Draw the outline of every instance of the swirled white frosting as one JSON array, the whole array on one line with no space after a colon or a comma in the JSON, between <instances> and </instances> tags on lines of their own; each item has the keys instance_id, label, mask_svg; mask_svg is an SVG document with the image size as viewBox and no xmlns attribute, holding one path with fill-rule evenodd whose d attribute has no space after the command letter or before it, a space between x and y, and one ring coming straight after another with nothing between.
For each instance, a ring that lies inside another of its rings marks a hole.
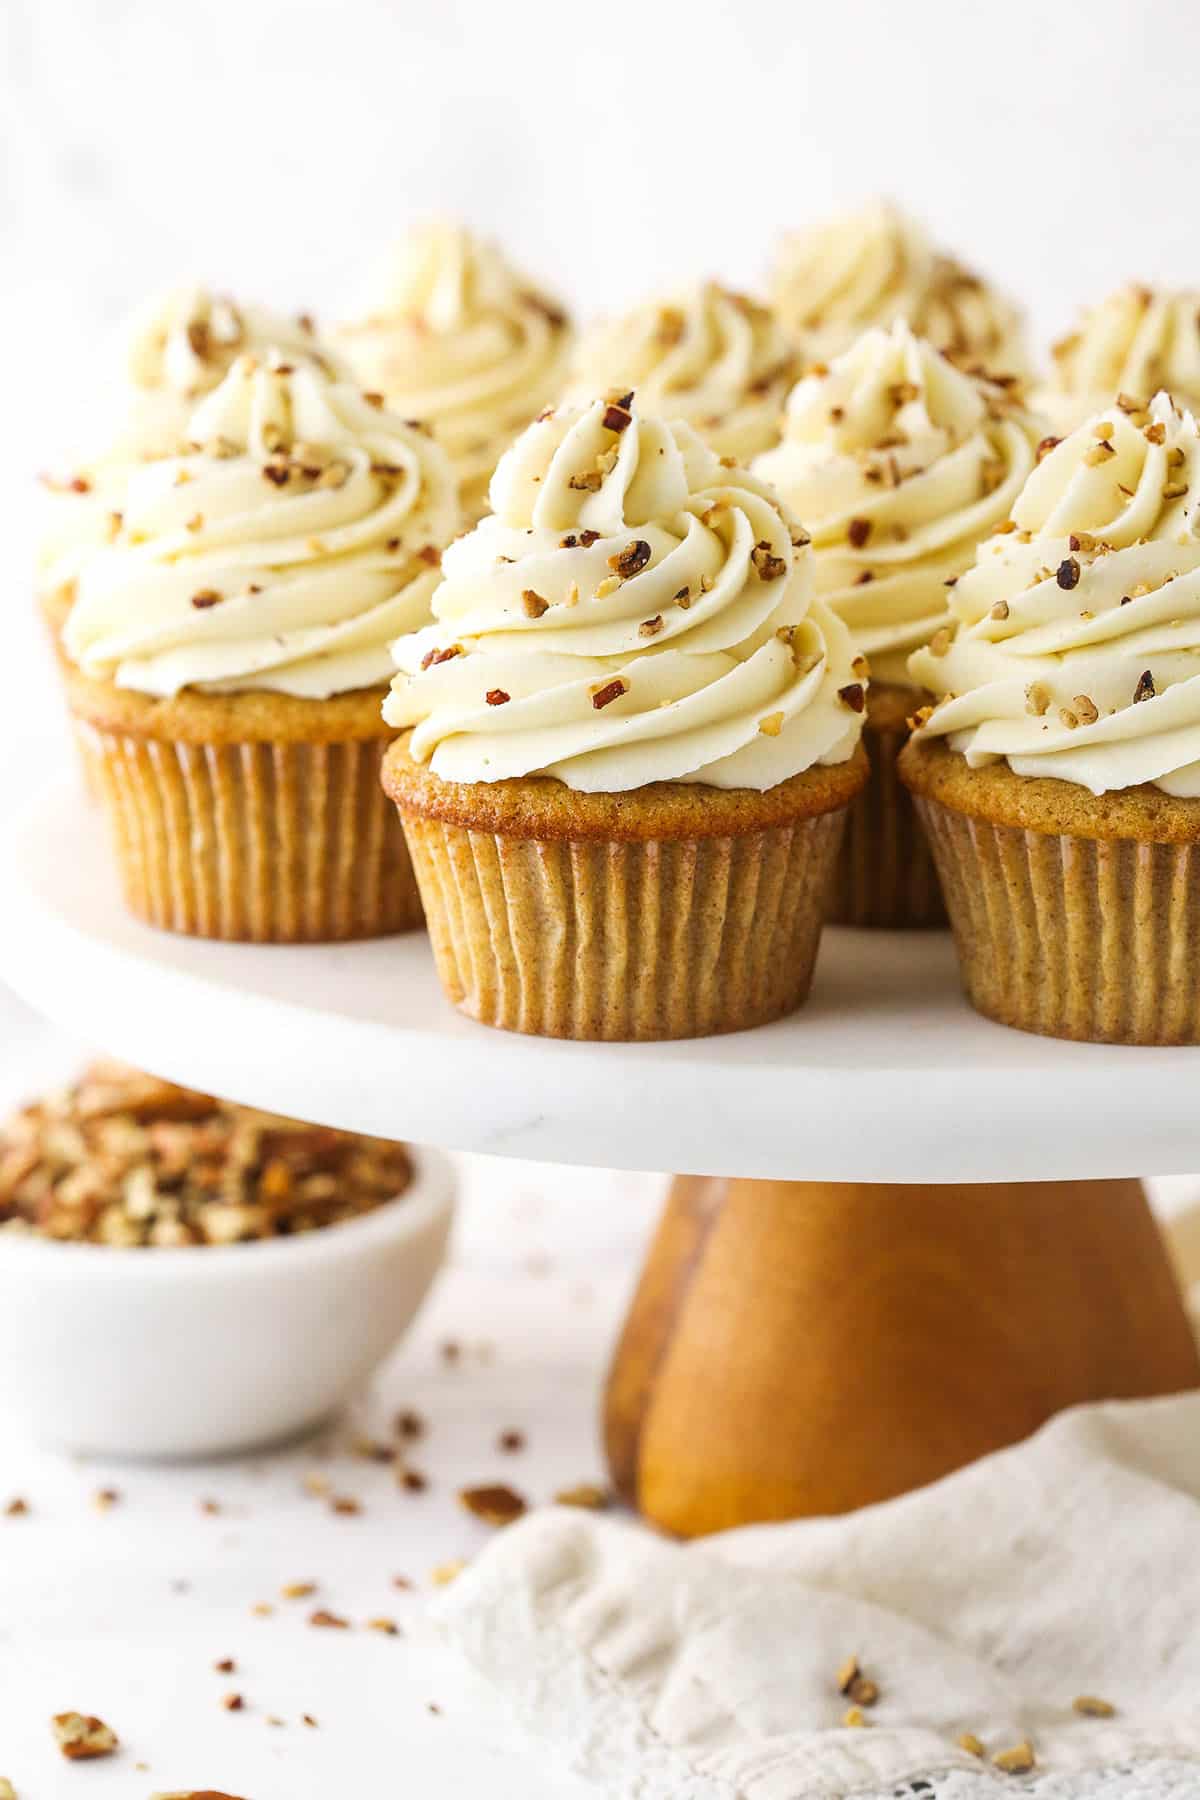
<instances>
[{"instance_id":1,"label":"swirled white frosting","mask_svg":"<svg viewBox=\"0 0 1200 1800\"><path fill-rule=\"evenodd\" d=\"M1077 328L1053 347L1051 378L1037 396L1037 402L1060 430L1069 431L1112 403L1118 392L1146 403L1160 389L1169 390L1180 403L1192 408L1200 407L1200 291L1155 289L1129 284L1084 313Z\"/></svg>"},{"instance_id":2,"label":"swirled white frosting","mask_svg":"<svg viewBox=\"0 0 1200 1800\"><path fill-rule=\"evenodd\" d=\"M567 398L582 403L614 386L636 389L640 414L682 419L692 425L716 451L744 463L777 439L783 400L798 370L794 348L769 308L710 280L659 300L647 301L624 316L601 322L582 337Z\"/></svg>"},{"instance_id":3,"label":"swirled white frosting","mask_svg":"<svg viewBox=\"0 0 1200 1800\"><path fill-rule=\"evenodd\" d=\"M725 467L686 424L673 425L600 401L585 409L562 409L534 423L502 459L491 484L492 515L448 550L434 604L437 624L393 647L401 672L383 709L390 724L414 727L410 752L448 780L467 783L546 773L581 791L627 791L657 781L702 782L724 788L767 789L813 765L841 762L853 753L861 732L862 668L845 627L811 593L811 551L768 487L740 469Z\"/></svg>"},{"instance_id":4,"label":"swirled white frosting","mask_svg":"<svg viewBox=\"0 0 1200 1800\"><path fill-rule=\"evenodd\" d=\"M888 201L879 200L784 238L779 249L770 292L778 314L810 356L827 359L845 350L867 327L887 327L901 318L951 358L968 366L982 364L993 372L1018 373L1028 366L1020 314L1010 301L956 260L934 249L921 226Z\"/></svg>"},{"instance_id":5,"label":"swirled white frosting","mask_svg":"<svg viewBox=\"0 0 1200 1800\"><path fill-rule=\"evenodd\" d=\"M64 648L85 673L149 694L168 695L188 687L216 693L261 688L318 699L383 683L391 673L390 639L428 619L440 551L459 524L453 474L444 453L426 434L373 405L350 385L333 382L313 365L243 356L192 414L187 430L193 449L138 466L125 485L119 530L111 543L87 559L64 633Z\"/></svg>"},{"instance_id":6,"label":"swirled white frosting","mask_svg":"<svg viewBox=\"0 0 1200 1800\"><path fill-rule=\"evenodd\" d=\"M311 363L333 377L348 378L348 368L317 336L310 317L293 318L262 307L242 305L203 286L189 283L152 296L139 308L126 328L123 379L110 404L115 415L108 443L81 458L68 476L51 481L37 553L37 584L40 592L54 592L75 580L85 559L110 536L112 515L120 510L125 486L132 472L144 461L178 453L186 447L189 422L200 399L219 385L238 356L278 350L292 360Z\"/></svg>"},{"instance_id":7,"label":"swirled white frosting","mask_svg":"<svg viewBox=\"0 0 1200 1800\"><path fill-rule=\"evenodd\" d=\"M907 655L930 638L949 616L949 582L971 565L978 545L1008 514L1032 467L1040 430L1006 387L960 370L902 323L869 332L832 364L802 378L789 398L783 443L755 460L754 472L771 482L812 534L818 591L846 623L878 679L907 683Z\"/></svg>"},{"instance_id":8,"label":"swirled white frosting","mask_svg":"<svg viewBox=\"0 0 1200 1800\"><path fill-rule=\"evenodd\" d=\"M569 321L561 307L512 268L496 247L451 222L435 221L412 231L394 252L367 304L335 333L335 340L367 386L383 392L396 412L428 422L449 453L459 475L464 510L471 518L484 509L488 481L502 451L543 405L557 398L565 382L570 341Z\"/></svg>"},{"instance_id":9,"label":"swirled white frosting","mask_svg":"<svg viewBox=\"0 0 1200 1800\"><path fill-rule=\"evenodd\" d=\"M1101 793L1150 783L1175 796L1200 797L1200 433L1193 418L1162 392L1146 412L1127 414L1115 405L1064 440L1037 465L1012 511L1014 529L986 539L975 566L952 590L957 633L918 652L909 661L913 678L942 698L920 734L945 736L973 767L1004 758L1018 774L1059 778Z\"/></svg>"}]
</instances>

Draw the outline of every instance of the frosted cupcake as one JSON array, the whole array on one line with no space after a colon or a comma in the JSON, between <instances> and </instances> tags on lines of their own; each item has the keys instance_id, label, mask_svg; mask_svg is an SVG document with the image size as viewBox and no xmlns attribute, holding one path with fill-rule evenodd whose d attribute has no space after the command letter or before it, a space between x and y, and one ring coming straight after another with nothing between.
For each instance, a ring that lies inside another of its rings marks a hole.
<instances>
[{"instance_id":1,"label":"frosted cupcake","mask_svg":"<svg viewBox=\"0 0 1200 1800\"><path fill-rule=\"evenodd\" d=\"M419 900L401 835L377 788L386 733L378 712L391 668L388 643L427 619L441 550L459 524L453 475L443 452L425 435L309 365L243 355L190 417L187 452L141 465L126 482L121 520L112 542L88 558L62 636L69 700L93 788L104 800L128 905L153 924L205 937L295 941L375 935L419 924Z\"/></svg>"},{"instance_id":2,"label":"frosted cupcake","mask_svg":"<svg viewBox=\"0 0 1200 1800\"><path fill-rule=\"evenodd\" d=\"M512 267L495 246L448 222L435 221L413 230L394 252L361 312L340 327L334 337L367 387L382 391L395 411L428 422L456 465L465 517L475 519L485 510L488 481L503 450L544 405L560 396L566 377L570 340L568 317L560 305Z\"/></svg>"},{"instance_id":3,"label":"frosted cupcake","mask_svg":"<svg viewBox=\"0 0 1200 1800\"><path fill-rule=\"evenodd\" d=\"M902 319L952 359L968 367L983 366L993 373L1020 374L1029 367L1020 312L1008 299L956 259L933 248L922 226L889 202L880 200L785 237L779 247L769 294L782 321L810 358L830 359L849 347L865 328L887 327Z\"/></svg>"},{"instance_id":4,"label":"frosted cupcake","mask_svg":"<svg viewBox=\"0 0 1200 1800\"><path fill-rule=\"evenodd\" d=\"M865 677L845 627L811 592L811 547L764 483L722 463L687 426L638 416L627 395L544 416L505 455L491 484L493 515L448 550L432 627L394 646L400 670L384 710L389 724L413 729L385 757L384 780L404 819L442 981L456 1004L489 1024L561 1038L669 1039L743 1028L788 1013L806 996L846 807L867 776L860 746Z\"/></svg>"},{"instance_id":5,"label":"frosted cupcake","mask_svg":"<svg viewBox=\"0 0 1200 1800\"><path fill-rule=\"evenodd\" d=\"M910 659L912 677L941 697L900 759L934 847L970 999L981 1011L1008 1024L1052 1035L1117 1042L1200 1043L1200 434L1193 418L1160 393L1147 413L1114 407L1067 438L1037 466L1012 510L1012 528L985 541L976 565L952 590L956 630Z\"/></svg>"},{"instance_id":6,"label":"frosted cupcake","mask_svg":"<svg viewBox=\"0 0 1200 1800\"><path fill-rule=\"evenodd\" d=\"M793 346L770 310L746 296L707 281L666 298L645 302L624 316L600 323L583 337L576 356L571 396L583 402L617 384L636 389L640 414L686 420L719 453L745 463L777 440L783 402L798 368Z\"/></svg>"},{"instance_id":7,"label":"frosted cupcake","mask_svg":"<svg viewBox=\"0 0 1200 1800\"><path fill-rule=\"evenodd\" d=\"M66 474L44 478L48 496L37 554L36 583L41 612L56 637L69 611L79 570L89 554L119 530L123 490L129 475L144 462L185 449L190 418L200 400L220 384L239 355L264 354L273 347L294 361L310 363L330 375L347 373L334 354L319 342L311 317L292 318L265 308L244 305L192 283L153 296L138 311L128 326L123 364L110 405L114 418L107 443L83 455Z\"/></svg>"},{"instance_id":8,"label":"frosted cupcake","mask_svg":"<svg viewBox=\"0 0 1200 1800\"><path fill-rule=\"evenodd\" d=\"M1059 431L1067 432L1112 404L1117 394L1145 405L1159 389L1168 389L1183 406L1200 407L1200 291L1156 289L1130 284L1084 312L1077 328L1053 346L1051 378L1037 396L1037 403Z\"/></svg>"},{"instance_id":9,"label":"frosted cupcake","mask_svg":"<svg viewBox=\"0 0 1200 1800\"><path fill-rule=\"evenodd\" d=\"M755 472L772 483L812 535L818 592L846 624L872 668L864 739L872 766L872 781L851 810L830 914L837 922L891 927L945 924L945 916L933 863L910 801L896 774L896 758L908 735L907 721L924 697L908 675L908 656L946 627L953 581L973 562L978 544L1006 518L1034 463L1039 430L1009 387L961 371L902 323L863 335L845 355L801 379L789 398L783 443L754 462Z\"/></svg>"}]
</instances>

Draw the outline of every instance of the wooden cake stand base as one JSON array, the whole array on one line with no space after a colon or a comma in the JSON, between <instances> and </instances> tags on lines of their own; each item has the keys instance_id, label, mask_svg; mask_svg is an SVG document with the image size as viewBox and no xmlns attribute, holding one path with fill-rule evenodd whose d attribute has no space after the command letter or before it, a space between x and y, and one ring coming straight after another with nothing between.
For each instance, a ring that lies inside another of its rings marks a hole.
<instances>
[{"instance_id":1,"label":"wooden cake stand base","mask_svg":"<svg viewBox=\"0 0 1200 1800\"><path fill-rule=\"evenodd\" d=\"M842 1512L896 1495L1029 1434L1056 1412L1080 1402L1159 1395L1200 1384L1200 1358L1162 1240L1139 1182L1132 1180L920 1187L677 1176L615 1355L605 1406L606 1447L616 1488L654 1524L688 1537L756 1521Z\"/></svg>"}]
</instances>

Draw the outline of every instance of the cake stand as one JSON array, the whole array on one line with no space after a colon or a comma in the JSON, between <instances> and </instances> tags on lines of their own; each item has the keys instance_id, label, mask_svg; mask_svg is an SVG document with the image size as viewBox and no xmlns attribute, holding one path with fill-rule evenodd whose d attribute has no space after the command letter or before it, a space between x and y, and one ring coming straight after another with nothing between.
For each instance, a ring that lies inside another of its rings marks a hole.
<instances>
[{"instance_id":1,"label":"cake stand","mask_svg":"<svg viewBox=\"0 0 1200 1800\"><path fill-rule=\"evenodd\" d=\"M188 940L141 926L123 911L97 815L72 782L48 790L11 830L11 865L0 892L0 977L69 1032L158 1074L244 1102L345 1128L500 1155L677 1174L613 1364L604 1412L609 1459L618 1489L660 1526L688 1535L754 1520L842 1510L898 1493L1022 1436L1071 1403L1165 1393L1200 1383L1196 1344L1138 1176L1200 1169L1200 1050L1083 1046L1024 1035L978 1018L960 997L949 936L827 931L809 1006L788 1021L727 1037L658 1045L570 1044L502 1034L466 1021L444 1002L424 936L324 947L264 947Z\"/></svg>"}]
</instances>

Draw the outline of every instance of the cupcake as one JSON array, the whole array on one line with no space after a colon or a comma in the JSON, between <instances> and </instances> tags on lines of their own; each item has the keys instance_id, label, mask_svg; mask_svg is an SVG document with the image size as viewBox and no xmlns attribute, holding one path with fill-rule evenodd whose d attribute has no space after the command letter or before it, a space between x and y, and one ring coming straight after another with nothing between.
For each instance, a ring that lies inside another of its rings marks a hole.
<instances>
[{"instance_id":1,"label":"cupcake","mask_svg":"<svg viewBox=\"0 0 1200 1800\"><path fill-rule=\"evenodd\" d=\"M744 463L778 440L780 414L789 386L799 371L793 347L771 310L710 280L660 300L647 301L622 317L600 323L584 336L577 351L571 396L582 402L618 383L636 389L640 415L653 414L689 422L718 453Z\"/></svg>"},{"instance_id":2,"label":"cupcake","mask_svg":"<svg viewBox=\"0 0 1200 1800\"><path fill-rule=\"evenodd\" d=\"M827 360L847 349L865 328L888 327L901 319L956 362L1002 373L1023 373L1029 364L1020 313L1010 301L952 257L934 249L922 227L889 202L877 199L854 213L843 214L782 239L769 290L779 316L809 357Z\"/></svg>"},{"instance_id":3,"label":"cupcake","mask_svg":"<svg viewBox=\"0 0 1200 1800\"><path fill-rule=\"evenodd\" d=\"M491 484L492 515L449 549L434 604L436 624L393 647L400 668L383 715L410 732L385 757L384 782L403 819L446 992L475 1019L514 1030L573 1039L668 1039L741 1029L792 1011L806 997L846 807L865 781L863 670L845 627L811 592L811 547L764 483L717 458L687 425L638 416L628 396L544 415L505 455Z\"/></svg>"},{"instance_id":4,"label":"cupcake","mask_svg":"<svg viewBox=\"0 0 1200 1800\"><path fill-rule=\"evenodd\" d=\"M913 678L940 697L903 754L900 765L933 843L969 997L978 1010L1002 1022L1048 1035L1126 1043L1200 1043L1200 436L1195 421L1164 393L1145 412L1115 405L1061 442L1034 468L1005 527L982 545L976 565L953 588L954 627L909 661Z\"/></svg>"},{"instance_id":5,"label":"cupcake","mask_svg":"<svg viewBox=\"0 0 1200 1800\"><path fill-rule=\"evenodd\" d=\"M305 941L377 935L418 925L421 909L401 833L378 791L379 761L389 736L378 714L391 666L388 643L428 619L440 551L459 523L453 475L445 455L427 436L310 364L243 355L190 416L187 451L138 466L125 483L121 519L112 541L87 559L61 638L69 701L92 787L103 799L128 905L150 923L204 937Z\"/></svg>"},{"instance_id":6,"label":"cupcake","mask_svg":"<svg viewBox=\"0 0 1200 1800\"><path fill-rule=\"evenodd\" d=\"M1067 433L1111 404L1118 393L1145 404L1161 388L1169 390L1181 404L1200 409L1200 291L1156 289L1130 283L1084 313L1076 329L1053 345L1051 377L1036 399L1057 430Z\"/></svg>"},{"instance_id":7,"label":"cupcake","mask_svg":"<svg viewBox=\"0 0 1200 1800\"><path fill-rule=\"evenodd\" d=\"M907 720L924 697L908 678L908 655L947 625L953 581L973 562L978 543L1006 518L1034 463L1039 429L1021 407L1013 388L960 370L902 323L866 334L830 366L820 366L797 384L789 399L783 444L755 460L754 472L771 482L813 537L817 591L846 624L871 666L865 740L872 779L849 813L830 916L839 923L890 927L942 925L946 920L932 860L909 799L896 775L896 758L908 735Z\"/></svg>"},{"instance_id":8,"label":"cupcake","mask_svg":"<svg viewBox=\"0 0 1200 1800\"><path fill-rule=\"evenodd\" d=\"M48 496L36 559L36 590L43 617L56 641L69 611L79 570L86 558L117 530L125 481L142 463L186 448L188 424L198 401L220 384L238 356L277 349L295 362L311 362L328 374L347 374L334 354L319 343L310 317L291 318L264 308L243 306L194 283L153 296L135 315L129 327L118 393L110 403L116 417L107 444L81 457L66 475L43 477Z\"/></svg>"},{"instance_id":9,"label":"cupcake","mask_svg":"<svg viewBox=\"0 0 1200 1800\"><path fill-rule=\"evenodd\" d=\"M546 403L557 399L565 382L570 341L568 318L560 304L511 267L497 248L458 225L438 220L413 230L395 251L367 303L334 337L366 386L383 392L394 411L429 422L456 466L465 518L475 520L485 508L489 480L501 453Z\"/></svg>"}]
</instances>

